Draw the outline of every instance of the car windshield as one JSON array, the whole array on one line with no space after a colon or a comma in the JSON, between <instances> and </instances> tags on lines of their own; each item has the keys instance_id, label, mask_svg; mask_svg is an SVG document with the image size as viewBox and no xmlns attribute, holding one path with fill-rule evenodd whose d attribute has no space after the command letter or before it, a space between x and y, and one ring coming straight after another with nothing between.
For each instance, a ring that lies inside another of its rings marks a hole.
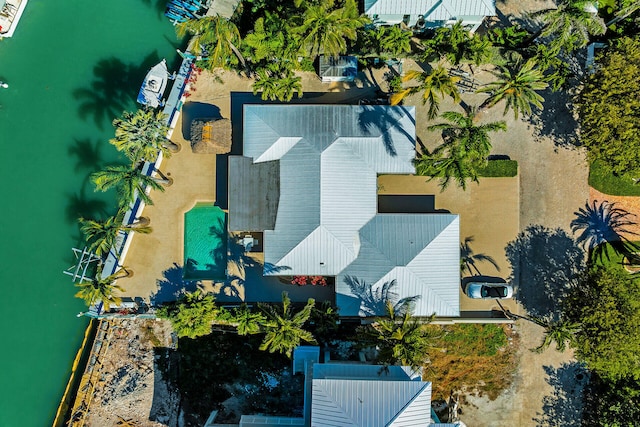
<instances>
[{"instance_id":1,"label":"car windshield","mask_svg":"<svg viewBox=\"0 0 640 427\"><path fill-rule=\"evenodd\" d=\"M492 287L484 286L483 285L481 293L483 298L489 297L502 298L506 297L507 295L507 290L505 286Z\"/></svg>"}]
</instances>

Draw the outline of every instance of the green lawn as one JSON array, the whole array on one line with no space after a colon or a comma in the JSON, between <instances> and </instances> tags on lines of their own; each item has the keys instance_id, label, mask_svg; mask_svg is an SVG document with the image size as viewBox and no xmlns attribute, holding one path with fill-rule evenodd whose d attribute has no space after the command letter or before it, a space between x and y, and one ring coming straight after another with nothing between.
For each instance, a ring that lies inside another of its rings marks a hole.
<instances>
[{"instance_id":1,"label":"green lawn","mask_svg":"<svg viewBox=\"0 0 640 427\"><path fill-rule=\"evenodd\" d=\"M591 263L598 265L616 267L614 268L624 269L623 264L623 256L612 249L610 243L605 243L605 255L601 258L593 258ZM634 243L640 247L640 241L634 241Z\"/></svg>"},{"instance_id":2,"label":"green lawn","mask_svg":"<svg viewBox=\"0 0 640 427\"><path fill-rule=\"evenodd\" d=\"M517 175L518 170L518 166L517 161L513 160L499 159L501 160L489 160L487 164L484 168L478 170L478 176L483 177L513 177Z\"/></svg>"},{"instance_id":3,"label":"green lawn","mask_svg":"<svg viewBox=\"0 0 640 427\"><path fill-rule=\"evenodd\" d=\"M591 163L589 173L589 185L602 193L613 195L628 196L640 196L640 185L636 184L635 185L632 179L636 177L629 175L616 176L612 175L607 169L602 166L601 162L595 161Z\"/></svg>"}]
</instances>

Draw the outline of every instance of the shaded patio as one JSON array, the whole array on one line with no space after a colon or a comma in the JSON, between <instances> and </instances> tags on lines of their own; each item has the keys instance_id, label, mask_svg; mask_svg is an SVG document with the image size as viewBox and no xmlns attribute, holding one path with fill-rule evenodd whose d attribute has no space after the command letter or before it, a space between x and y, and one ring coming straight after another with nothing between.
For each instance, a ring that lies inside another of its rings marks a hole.
<instances>
[{"instance_id":1,"label":"shaded patio","mask_svg":"<svg viewBox=\"0 0 640 427\"><path fill-rule=\"evenodd\" d=\"M252 252L243 245L244 233L231 233L229 236L228 249L227 278L224 282L214 283L213 292L216 296L216 300L223 303L237 303L244 302L252 304L259 302L282 302L282 292L287 291L292 302L305 302L310 298L314 298L317 304L327 300L335 304L335 287L330 280L327 286L311 285L300 286L291 284L291 278L287 276L263 276L264 271L274 267L265 264L263 252ZM280 269L281 274L286 275L286 269Z\"/></svg>"}]
</instances>

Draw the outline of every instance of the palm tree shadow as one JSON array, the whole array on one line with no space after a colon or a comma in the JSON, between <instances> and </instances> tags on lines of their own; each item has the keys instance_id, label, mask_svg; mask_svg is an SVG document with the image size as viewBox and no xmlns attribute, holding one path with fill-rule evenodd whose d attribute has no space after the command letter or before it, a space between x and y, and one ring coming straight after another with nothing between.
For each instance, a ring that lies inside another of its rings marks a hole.
<instances>
[{"instance_id":1,"label":"palm tree shadow","mask_svg":"<svg viewBox=\"0 0 640 427\"><path fill-rule=\"evenodd\" d=\"M202 289L203 287L202 283L198 280L192 280L184 279L184 268L176 263L174 261L173 266L162 272L163 278L157 280L157 291L151 294L150 297L151 305L158 306L163 303L176 301L179 297L181 295L187 292L193 292L198 289Z\"/></svg>"},{"instance_id":2,"label":"palm tree shadow","mask_svg":"<svg viewBox=\"0 0 640 427\"><path fill-rule=\"evenodd\" d=\"M558 369L551 366L543 366L547 376L546 381L553 388L553 392L543 398L543 412L538 414L533 420L539 425L549 426L553 427L580 426L581 424L583 408L583 395L586 387L589 383L589 373L585 367L579 362L563 363Z\"/></svg>"},{"instance_id":3,"label":"palm tree shadow","mask_svg":"<svg viewBox=\"0 0 640 427\"><path fill-rule=\"evenodd\" d=\"M505 247L507 258L512 267L510 281L517 289L515 297L531 316L543 317L557 313L557 309L569 288L576 285L578 274L585 269L584 253L577 245L575 241L561 228L551 229L538 225L530 225Z\"/></svg>"},{"instance_id":4,"label":"palm tree shadow","mask_svg":"<svg viewBox=\"0 0 640 427\"><path fill-rule=\"evenodd\" d=\"M82 169L87 169L93 171L102 169L104 163L100 152L101 142L98 140L92 143L90 138L80 139L74 138L73 143L68 148L68 154L77 157L77 161L73 171L77 172Z\"/></svg>"},{"instance_id":5,"label":"palm tree shadow","mask_svg":"<svg viewBox=\"0 0 640 427\"><path fill-rule=\"evenodd\" d=\"M105 218L109 216L109 206L104 198L94 197L89 197L87 187L90 181L90 176L88 175L84 178L80 190L76 193L70 193L66 195L67 204L65 209L66 219L70 224L78 222L78 218Z\"/></svg>"},{"instance_id":6,"label":"palm tree shadow","mask_svg":"<svg viewBox=\"0 0 640 427\"><path fill-rule=\"evenodd\" d=\"M79 117L84 120L92 116L98 129L103 129L105 121L110 122L113 118L117 117L127 108L135 102L135 97L149 68L160 60L158 52L154 51L148 55L139 64L126 64L118 58L114 57L99 60L94 67L93 72L95 77L88 87L78 88L73 91L73 97L79 102L78 111Z\"/></svg>"},{"instance_id":7,"label":"palm tree shadow","mask_svg":"<svg viewBox=\"0 0 640 427\"><path fill-rule=\"evenodd\" d=\"M575 108L572 100L569 94L565 91L561 91L553 92L550 88L540 93L544 97L543 109L532 107L532 113L528 118L528 122L532 126L534 136L538 141L544 138L551 138L557 147L567 148L578 147L581 145L577 135L578 123L572 112Z\"/></svg>"},{"instance_id":8,"label":"palm tree shadow","mask_svg":"<svg viewBox=\"0 0 640 427\"><path fill-rule=\"evenodd\" d=\"M413 136L400 124L399 120L406 115L412 122L415 126L415 119L407 111L404 107L399 107L403 112L399 112L395 109L378 106L362 105L360 113L358 117L358 124L362 132L369 134L381 134L386 151L392 156L396 156L397 153L392 136L390 131L393 130L400 133L411 141L415 145L416 141L415 136Z\"/></svg>"},{"instance_id":9,"label":"palm tree shadow","mask_svg":"<svg viewBox=\"0 0 640 427\"><path fill-rule=\"evenodd\" d=\"M576 217L571 223L571 228L574 233L581 231L576 240L579 244L584 244L586 250L596 258L609 260L609 253L607 244L618 254L629 257L639 250L640 246L629 240L628 236L637 236L637 233L627 228L637 225L632 219L635 215L621 208L617 208L615 202L611 203L607 201L599 202L594 199L591 205L587 200L584 207L575 212Z\"/></svg>"},{"instance_id":10,"label":"palm tree shadow","mask_svg":"<svg viewBox=\"0 0 640 427\"><path fill-rule=\"evenodd\" d=\"M481 276L482 274L478 266L479 263L484 262L489 262L498 272L500 269L495 260L495 259L488 255L481 253L475 253L470 245L474 240L474 236L467 236L460 245L461 259L461 273L466 273L470 275L476 275Z\"/></svg>"},{"instance_id":11,"label":"palm tree shadow","mask_svg":"<svg viewBox=\"0 0 640 427\"><path fill-rule=\"evenodd\" d=\"M393 289L397 284L395 280L389 281L375 287L356 277L347 275L344 279L352 294L360 300L360 310L359 315L362 317L379 316L385 314L387 302L391 302L397 312L402 312L410 306L414 302L420 298L420 295L399 299L397 294Z\"/></svg>"}]
</instances>

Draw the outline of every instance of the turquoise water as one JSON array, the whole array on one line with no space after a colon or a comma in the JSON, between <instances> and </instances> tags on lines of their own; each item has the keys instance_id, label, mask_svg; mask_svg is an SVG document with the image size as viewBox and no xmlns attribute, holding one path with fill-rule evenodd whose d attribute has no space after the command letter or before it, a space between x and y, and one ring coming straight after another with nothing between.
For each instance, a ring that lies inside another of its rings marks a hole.
<instances>
[{"instance_id":1,"label":"turquoise water","mask_svg":"<svg viewBox=\"0 0 640 427\"><path fill-rule=\"evenodd\" d=\"M178 44L171 24L162 15L164 0L111 0L104 2L74 0L58 1L30 0L13 39L0 40L0 79L9 83L10 89L0 89L0 140L3 163L0 169L2 203L0 213L0 340L0 427L50 425L67 381L72 361L80 343L87 321L75 316L84 306L72 296L75 291L69 277L61 273L73 263L71 247L79 244L80 234L75 218L80 215L100 216L113 211L113 195L96 194L87 180L89 173L106 164L123 161L107 142L114 132L109 122L126 108L133 111L135 96L147 69L164 56L176 70Z\"/></svg>"},{"instance_id":2,"label":"turquoise water","mask_svg":"<svg viewBox=\"0 0 640 427\"><path fill-rule=\"evenodd\" d=\"M184 279L224 279L227 265L227 224L226 213L216 205L197 205L185 214L184 262L185 268Z\"/></svg>"}]
</instances>

